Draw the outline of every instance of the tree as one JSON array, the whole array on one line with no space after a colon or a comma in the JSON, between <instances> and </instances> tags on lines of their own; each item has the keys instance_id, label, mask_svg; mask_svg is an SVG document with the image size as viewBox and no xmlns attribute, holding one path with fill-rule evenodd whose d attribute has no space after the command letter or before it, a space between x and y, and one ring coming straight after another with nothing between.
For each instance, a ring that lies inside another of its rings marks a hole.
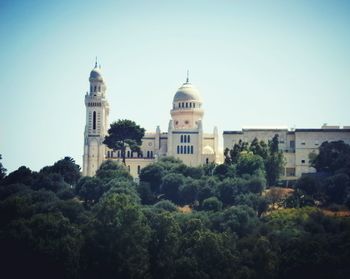
<instances>
[{"instance_id":1,"label":"tree","mask_svg":"<svg viewBox=\"0 0 350 279\"><path fill-rule=\"evenodd\" d=\"M342 141L336 141L332 142L323 142L319 149L319 154L312 159L311 162L312 166L315 167L318 172L331 172L329 173L342 172L348 174L350 177L350 146Z\"/></svg>"},{"instance_id":2,"label":"tree","mask_svg":"<svg viewBox=\"0 0 350 279\"><path fill-rule=\"evenodd\" d=\"M179 189L184 183L184 176L180 174L170 173L163 177L161 187L161 193L163 193L166 199L168 199L173 202L177 204L179 204Z\"/></svg>"},{"instance_id":3,"label":"tree","mask_svg":"<svg viewBox=\"0 0 350 279\"><path fill-rule=\"evenodd\" d=\"M113 122L110 126L108 133L103 143L105 144L114 151L120 150L123 163L125 166L126 148L130 148L130 151L140 153L140 148L145 131L146 129L142 128L133 121L124 119L126 120L118 120L117 122Z\"/></svg>"},{"instance_id":4,"label":"tree","mask_svg":"<svg viewBox=\"0 0 350 279\"><path fill-rule=\"evenodd\" d=\"M255 175L263 174L264 172L264 163L262 158L258 155L254 155L253 153L249 152L250 153L244 152L245 153L242 152L238 160L236 168L237 174L241 176L244 174Z\"/></svg>"},{"instance_id":5,"label":"tree","mask_svg":"<svg viewBox=\"0 0 350 279\"><path fill-rule=\"evenodd\" d=\"M126 167L117 162L111 160L107 160L102 163L100 167L97 171L96 173L96 177L97 177L106 182L107 182L113 179L128 180L132 181L133 179Z\"/></svg>"},{"instance_id":6,"label":"tree","mask_svg":"<svg viewBox=\"0 0 350 279\"><path fill-rule=\"evenodd\" d=\"M283 152L278 150L278 145L279 141L278 138L278 134L276 134L270 142L269 140L268 147L268 155L265 161L265 167L267 182L269 186L271 186L276 185L277 181L279 178L283 170L284 165L284 161Z\"/></svg>"},{"instance_id":7,"label":"tree","mask_svg":"<svg viewBox=\"0 0 350 279\"><path fill-rule=\"evenodd\" d=\"M7 171L3 166L1 162L0 163L0 182L3 180L6 175L6 171ZM1 153L0 155L0 161L2 158Z\"/></svg>"},{"instance_id":8,"label":"tree","mask_svg":"<svg viewBox=\"0 0 350 279\"><path fill-rule=\"evenodd\" d=\"M141 169L140 175L139 177L141 182L145 182L149 183L151 191L158 194L160 191L160 186L162 182L162 177L164 176L165 172L163 167L158 163L153 163Z\"/></svg>"},{"instance_id":9,"label":"tree","mask_svg":"<svg viewBox=\"0 0 350 279\"><path fill-rule=\"evenodd\" d=\"M202 205L202 209L206 211L220 211L222 207L222 202L217 199L216 197L211 197L204 200Z\"/></svg>"},{"instance_id":10,"label":"tree","mask_svg":"<svg viewBox=\"0 0 350 279\"><path fill-rule=\"evenodd\" d=\"M55 162L53 166L47 166L43 168L40 170L40 174L60 174L63 178L65 182L71 185L75 185L80 178L81 177L80 170L80 166L76 164L74 159L70 157L66 156L65 158L56 162Z\"/></svg>"}]
</instances>

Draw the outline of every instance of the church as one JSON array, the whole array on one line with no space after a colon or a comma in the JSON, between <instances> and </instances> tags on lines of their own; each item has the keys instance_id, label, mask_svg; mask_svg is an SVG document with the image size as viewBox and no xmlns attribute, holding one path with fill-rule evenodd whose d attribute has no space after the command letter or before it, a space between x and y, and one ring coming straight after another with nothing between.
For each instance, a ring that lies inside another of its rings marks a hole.
<instances>
[{"instance_id":1,"label":"church","mask_svg":"<svg viewBox=\"0 0 350 279\"><path fill-rule=\"evenodd\" d=\"M155 132L146 132L142 140L141 155L126 149L126 165L133 177L137 177L142 168L162 157L171 156L180 159L186 164L192 166L197 166L213 162L218 163L222 162L222 153L218 149L218 131L215 126L212 133L204 133L202 124L204 112L202 99L198 90L191 84L187 74L187 79L176 92L173 99L170 112L171 117L167 131L162 132L158 126ZM103 142L109 128L109 105L106 93L106 84L101 72L101 68L96 63L90 74L89 80L90 84L89 92L85 94L86 120L84 136L83 176L93 176L104 160L113 160L122 161L120 151L115 152L107 147Z\"/></svg>"}]
</instances>

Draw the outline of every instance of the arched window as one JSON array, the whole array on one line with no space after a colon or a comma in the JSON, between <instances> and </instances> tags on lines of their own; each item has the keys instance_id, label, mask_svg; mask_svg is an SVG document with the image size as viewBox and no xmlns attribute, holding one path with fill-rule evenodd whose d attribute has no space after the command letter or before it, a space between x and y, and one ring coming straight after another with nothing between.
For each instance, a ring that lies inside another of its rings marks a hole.
<instances>
[{"instance_id":1,"label":"arched window","mask_svg":"<svg viewBox=\"0 0 350 279\"><path fill-rule=\"evenodd\" d=\"M206 164L210 163L209 162L209 159L207 157L206 159Z\"/></svg>"},{"instance_id":2,"label":"arched window","mask_svg":"<svg viewBox=\"0 0 350 279\"><path fill-rule=\"evenodd\" d=\"M186 108L188 108L188 103L186 101Z\"/></svg>"},{"instance_id":3,"label":"arched window","mask_svg":"<svg viewBox=\"0 0 350 279\"><path fill-rule=\"evenodd\" d=\"M183 143L183 135L181 135L180 138L180 142Z\"/></svg>"},{"instance_id":4,"label":"arched window","mask_svg":"<svg viewBox=\"0 0 350 279\"><path fill-rule=\"evenodd\" d=\"M131 158L133 158L133 152L131 150L130 155L131 153Z\"/></svg>"},{"instance_id":5,"label":"arched window","mask_svg":"<svg viewBox=\"0 0 350 279\"><path fill-rule=\"evenodd\" d=\"M193 154L193 145L191 145L191 154Z\"/></svg>"},{"instance_id":6,"label":"arched window","mask_svg":"<svg viewBox=\"0 0 350 279\"><path fill-rule=\"evenodd\" d=\"M130 151L128 149L127 154L128 159L130 156Z\"/></svg>"},{"instance_id":7,"label":"arched window","mask_svg":"<svg viewBox=\"0 0 350 279\"><path fill-rule=\"evenodd\" d=\"M147 158L151 157L150 156L150 152L148 150L147 152Z\"/></svg>"},{"instance_id":8,"label":"arched window","mask_svg":"<svg viewBox=\"0 0 350 279\"><path fill-rule=\"evenodd\" d=\"M137 173L140 174L140 173L141 168L139 164L137 168Z\"/></svg>"},{"instance_id":9,"label":"arched window","mask_svg":"<svg viewBox=\"0 0 350 279\"><path fill-rule=\"evenodd\" d=\"M150 151L150 157L153 158L153 151Z\"/></svg>"},{"instance_id":10,"label":"arched window","mask_svg":"<svg viewBox=\"0 0 350 279\"><path fill-rule=\"evenodd\" d=\"M182 108L184 108L184 102L182 102Z\"/></svg>"},{"instance_id":11,"label":"arched window","mask_svg":"<svg viewBox=\"0 0 350 279\"><path fill-rule=\"evenodd\" d=\"M180 108L181 107L181 103L178 103L178 107Z\"/></svg>"},{"instance_id":12,"label":"arched window","mask_svg":"<svg viewBox=\"0 0 350 279\"><path fill-rule=\"evenodd\" d=\"M96 111L94 111L93 114L93 128L95 131L96 127Z\"/></svg>"},{"instance_id":13,"label":"arched window","mask_svg":"<svg viewBox=\"0 0 350 279\"><path fill-rule=\"evenodd\" d=\"M183 137L183 142L186 143L187 141L186 142L187 136L185 134Z\"/></svg>"},{"instance_id":14,"label":"arched window","mask_svg":"<svg viewBox=\"0 0 350 279\"><path fill-rule=\"evenodd\" d=\"M190 154L190 146L187 146L187 153Z\"/></svg>"},{"instance_id":15,"label":"arched window","mask_svg":"<svg viewBox=\"0 0 350 279\"><path fill-rule=\"evenodd\" d=\"M185 145L184 148L184 154L187 154L187 149Z\"/></svg>"},{"instance_id":16,"label":"arched window","mask_svg":"<svg viewBox=\"0 0 350 279\"><path fill-rule=\"evenodd\" d=\"M181 153L180 152L180 148L178 144L177 149L177 154Z\"/></svg>"},{"instance_id":17,"label":"arched window","mask_svg":"<svg viewBox=\"0 0 350 279\"><path fill-rule=\"evenodd\" d=\"M111 152L111 156L113 159L113 155L114 155L112 150Z\"/></svg>"},{"instance_id":18,"label":"arched window","mask_svg":"<svg viewBox=\"0 0 350 279\"><path fill-rule=\"evenodd\" d=\"M181 146L180 149L180 153L183 154L183 146Z\"/></svg>"},{"instance_id":19,"label":"arched window","mask_svg":"<svg viewBox=\"0 0 350 279\"><path fill-rule=\"evenodd\" d=\"M189 144L190 140L190 135L188 135L187 137L187 141Z\"/></svg>"}]
</instances>

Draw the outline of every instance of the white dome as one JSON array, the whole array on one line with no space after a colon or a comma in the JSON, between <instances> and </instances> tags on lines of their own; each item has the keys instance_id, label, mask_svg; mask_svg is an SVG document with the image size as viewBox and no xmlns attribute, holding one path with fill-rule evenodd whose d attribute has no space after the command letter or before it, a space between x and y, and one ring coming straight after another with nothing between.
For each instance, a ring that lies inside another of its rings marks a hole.
<instances>
[{"instance_id":1,"label":"white dome","mask_svg":"<svg viewBox=\"0 0 350 279\"><path fill-rule=\"evenodd\" d=\"M211 147L207 145L207 147L206 145L203 149L203 154L207 155L211 155L214 154L214 150L211 148L213 147Z\"/></svg>"},{"instance_id":2,"label":"white dome","mask_svg":"<svg viewBox=\"0 0 350 279\"><path fill-rule=\"evenodd\" d=\"M173 102L186 101L197 101L201 102L201 98L199 92L191 83L187 82L186 82L179 88L174 97Z\"/></svg>"},{"instance_id":3,"label":"white dome","mask_svg":"<svg viewBox=\"0 0 350 279\"><path fill-rule=\"evenodd\" d=\"M90 74L89 80L92 81L90 80L99 81L103 81L103 78L101 73L101 69L96 66L95 67L90 73Z\"/></svg>"}]
</instances>

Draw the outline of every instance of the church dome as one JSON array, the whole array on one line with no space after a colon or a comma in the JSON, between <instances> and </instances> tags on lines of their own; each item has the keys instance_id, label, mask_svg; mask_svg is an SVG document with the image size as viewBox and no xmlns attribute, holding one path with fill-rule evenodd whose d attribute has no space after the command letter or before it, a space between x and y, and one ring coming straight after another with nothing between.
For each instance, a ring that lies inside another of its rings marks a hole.
<instances>
[{"instance_id":1,"label":"church dome","mask_svg":"<svg viewBox=\"0 0 350 279\"><path fill-rule=\"evenodd\" d=\"M90 73L90 75L89 80L100 81L101 81L102 83L103 79L101 72L101 69L96 66L95 67Z\"/></svg>"},{"instance_id":2,"label":"church dome","mask_svg":"<svg viewBox=\"0 0 350 279\"><path fill-rule=\"evenodd\" d=\"M173 102L188 101L196 101L201 102L201 98L199 92L191 83L187 82L186 82L179 88L174 97Z\"/></svg>"}]
</instances>

